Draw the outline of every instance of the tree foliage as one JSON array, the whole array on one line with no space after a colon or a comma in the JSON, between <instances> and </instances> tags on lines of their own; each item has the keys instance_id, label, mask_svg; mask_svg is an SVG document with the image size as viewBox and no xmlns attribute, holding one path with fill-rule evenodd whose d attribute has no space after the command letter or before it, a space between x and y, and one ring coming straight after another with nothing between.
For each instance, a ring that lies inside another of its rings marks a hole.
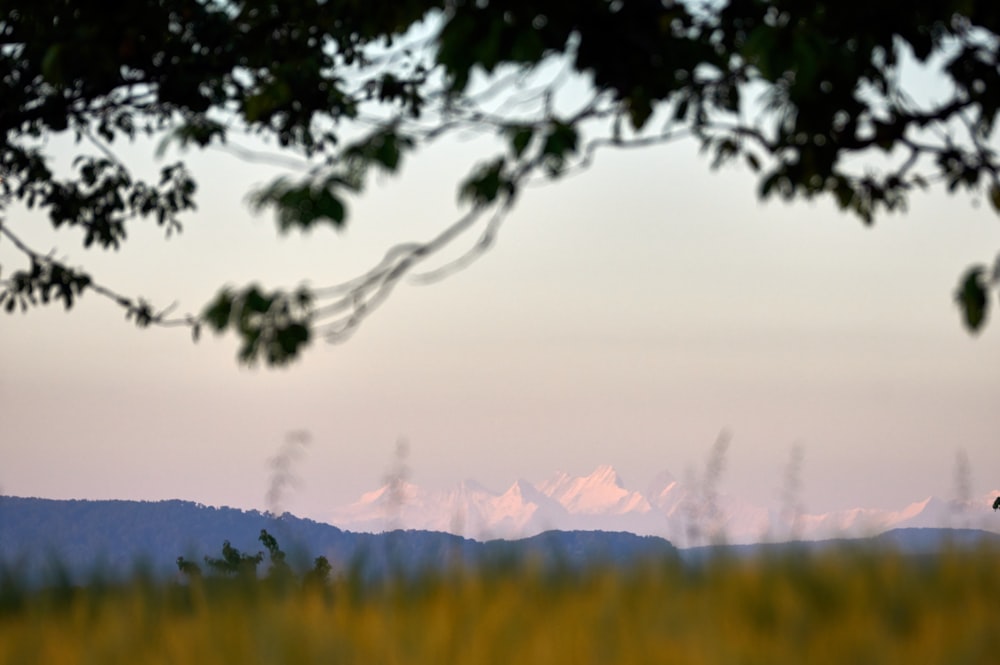
<instances>
[{"instance_id":1,"label":"tree foliage","mask_svg":"<svg viewBox=\"0 0 1000 665\"><path fill-rule=\"evenodd\" d=\"M264 558L263 551L252 554L240 551L227 540L222 545L221 557L204 556L204 561L211 572L219 576L257 579L257 568ZM261 529L258 540L268 550L269 564L266 579L276 583L287 583L296 577L287 561L287 555L281 548L276 538L265 529ZM303 573L301 577L304 584L326 584L333 568L325 556L314 558L313 567ZM176 562L179 571L193 579L200 578L202 571L197 563L180 556Z\"/></svg>"},{"instance_id":2,"label":"tree foliage","mask_svg":"<svg viewBox=\"0 0 1000 665\"><path fill-rule=\"evenodd\" d=\"M699 3L652 0L452 1L402 0L388 4L311 0L135 0L110 11L102 3L55 0L0 3L0 238L17 248L27 264L0 275L0 305L10 312L56 301L68 309L85 293L112 298L139 326L176 324L237 334L241 361L279 365L295 358L316 335L338 340L350 334L403 278L464 232L479 232L480 241L459 267L485 248L527 182L552 180L589 165L600 150L659 146L682 138L697 141L713 167L737 161L756 175L760 198L825 198L868 225L884 213L903 210L913 191L936 187L984 198L1000 213L1000 166L994 145L1000 100L1000 3L982 0L840 0L735 0ZM359 195L373 172L398 172L410 154L451 133L470 130L492 132L504 147L475 166L457 189L468 211L428 241L402 243L359 278L324 288L227 287L200 314L181 317L108 287L80 267L70 266L25 244L11 219L14 207L42 210L52 223L93 250L116 249L140 220L151 220L169 235L182 230L182 218L196 207L197 185L182 160L165 165L156 181L144 182L116 155L115 145L144 136L159 137L165 154L177 146L199 149L230 147L233 135L261 135L304 161L296 177L285 176L251 193L252 207L273 211L282 232L349 224L351 198ZM1000 260L989 266L986 255L961 278L955 295L968 330L981 330L1000 283ZM900 72L908 62L936 72L945 92L936 102L919 101ZM75 139L78 153L68 174L52 167L48 138L65 134ZM586 98L562 96L565 79L576 77L589 83Z\"/></svg>"}]
</instances>

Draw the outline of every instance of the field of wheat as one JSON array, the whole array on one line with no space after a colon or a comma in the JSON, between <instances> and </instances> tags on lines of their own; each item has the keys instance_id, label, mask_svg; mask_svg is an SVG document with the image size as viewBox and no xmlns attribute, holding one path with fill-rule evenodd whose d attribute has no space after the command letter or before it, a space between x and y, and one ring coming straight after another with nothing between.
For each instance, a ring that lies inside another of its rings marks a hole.
<instances>
[{"instance_id":1,"label":"field of wheat","mask_svg":"<svg viewBox=\"0 0 1000 665\"><path fill-rule=\"evenodd\" d=\"M971 665L1000 661L1000 552L979 550L920 557L842 551L763 558L717 558L694 565L672 560L621 568L554 571L526 565L432 574L366 585L349 575L334 576L328 585L217 580L100 584L27 591L8 578L0 605L0 664L145 664L251 663L421 664L689 664L846 664L885 663Z\"/></svg>"}]
</instances>

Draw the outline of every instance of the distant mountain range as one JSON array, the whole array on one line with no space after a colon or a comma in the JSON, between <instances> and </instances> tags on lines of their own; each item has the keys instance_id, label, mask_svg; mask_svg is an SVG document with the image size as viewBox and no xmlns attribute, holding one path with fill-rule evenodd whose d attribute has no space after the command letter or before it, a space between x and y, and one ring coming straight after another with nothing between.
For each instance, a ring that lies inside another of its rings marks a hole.
<instances>
[{"instance_id":1,"label":"distant mountain range","mask_svg":"<svg viewBox=\"0 0 1000 665\"><path fill-rule=\"evenodd\" d=\"M476 564L493 560L508 562L525 557L568 566L599 562L626 564L639 558L677 556L677 549L664 539L627 533L577 532L548 532L517 541L480 542L441 532L425 531L396 531L377 534L347 532L330 525L285 514L281 516L226 507L218 508L185 501L57 500L0 496L0 593L4 574L12 570L20 579L40 581L60 577L81 581L96 575L120 577L141 568L159 576L178 576L177 559L180 555L199 564L206 555L219 558L224 540L247 554L265 549L257 539L263 528L277 538L294 568L309 569L315 556L326 556L336 571L351 570L365 578L376 578L390 571L409 572L440 568L457 563Z\"/></svg>"},{"instance_id":2,"label":"distant mountain range","mask_svg":"<svg viewBox=\"0 0 1000 665\"><path fill-rule=\"evenodd\" d=\"M158 577L178 576L177 556L200 563L206 555L218 557L224 540L248 554L264 549L257 539L262 528L277 537L293 566L305 571L316 556L327 556L336 571L352 571L366 579L376 579L390 571L409 572L496 561L507 563L527 559L563 568L601 563L625 565L652 557L696 562L720 548L707 546L678 549L665 538L620 531L586 529L550 530L521 539L478 541L435 530L399 530L376 533L357 533L287 514L280 516L225 507L219 508L178 500L156 502L63 500L0 496L0 592L8 574L28 583L57 579L84 581L96 574L113 578L131 574L138 567ZM506 507L509 524L531 525L521 520L526 502L560 514L554 506L572 515L562 502L575 506L578 515L608 518L616 511L641 523L637 516L661 511L646 499L619 487L613 470L604 469L583 479L560 476L539 487L515 485L521 489L489 499L484 490L467 483L453 495L479 500L480 518L498 514ZM928 553L950 545L990 544L1000 548L1000 535L975 529L897 528L872 538L849 542L888 546L904 553ZM843 539L727 545L721 549L735 555L811 551L844 543ZM915 522L937 504L928 500L897 522ZM726 524L725 500L720 500L719 524ZM645 499L650 509L638 511Z\"/></svg>"},{"instance_id":3,"label":"distant mountain range","mask_svg":"<svg viewBox=\"0 0 1000 665\"><path fill-rule=\"evenodd\" d=\"M812 540L870 536L896 528L969 528L1000 532L1000 515L990 508L1000 492L994 491L971 500L961 501L928 497L897 510L853 509L812 515L788 507L778 510L761 507L703 486L686 486L668 473L659 474L643 492L626 487L612 466L599 466L591 475L574 477L562 472L538 484L519 479L503 492L493 492L474 481L465 481L450 491L431 491L398 479L363 495L351 505L329 511L324 520L351 531L376 532L397 528L440 531L477 539L529 537L550 530L587 530L622 531L665 538L681 548L718 543L745 544L766 541Z\"/></svg>"}]
</instances>

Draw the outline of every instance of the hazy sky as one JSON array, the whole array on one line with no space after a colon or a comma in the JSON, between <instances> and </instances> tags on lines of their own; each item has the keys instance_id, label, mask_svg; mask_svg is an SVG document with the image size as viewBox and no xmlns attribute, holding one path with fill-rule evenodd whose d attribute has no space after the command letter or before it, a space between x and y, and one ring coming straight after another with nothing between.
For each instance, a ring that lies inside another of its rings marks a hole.
<instances>
[{"instance_id":1,"label":"hazy sky","mask_svg":"<svg viewBox=\"0 0 1000 665\"><path fill-rule=\"evenodd\" d=\"M441 489L469 477L501 491L519 477L538 481L558 470L582 474L605 462L615 466L628 486L640 489L660 470L697 474L721 429L733 434L721 489L763 503L776 502L794 446L802 448L802 502L812 511L859 506L898 507L930 495L954 496L956 455L968 455L974 494L1000 487L1000 317L975 339L963 330L952 297L959 276L970 263L992 260L1000 246L1000 218L986 205L938 193L913 197L909 211L866 227L826 203L759 203L753 178L739 168L713 173L692 144L602 156L590 172L525 193L492 250L471 267L434 286L403 285L346 345L313 344L301 361L285 370L239 368L234 338L204 338L195 345L183 329L135 329L112 303L90 295L68 314L58 306L0 318L0 493L58 498L189 499L209 504L264 508L272 472L269 465L291 431L307 430L312 442L291 468L301 482L285 494L280 507L314 518L380 484L392 466L396 441L407 440L412 480ZM353 205L350 229L280 237L270 216L252 216L244 202L252 185L267 182L275 171L221 154L189 155L200 181L199 212L189 217L183 235L168 240L151 224L136 223L120 252L83 251L78 233L46 231L46 220L7 210L11 227L38 248L89 268L97 281L163 305L178 301L178 312L198 311L222 284L327 285L353 276L375 262L393 242L425 239L458 216L454 193L461 176L492 148L476 141L450 141L407 161L401 178L381 178ZM154 168L152 146L123 150L123 156ZM0 242L0 262L6 272L20 265L9 244Z\"/></svg>"}]
</instances>

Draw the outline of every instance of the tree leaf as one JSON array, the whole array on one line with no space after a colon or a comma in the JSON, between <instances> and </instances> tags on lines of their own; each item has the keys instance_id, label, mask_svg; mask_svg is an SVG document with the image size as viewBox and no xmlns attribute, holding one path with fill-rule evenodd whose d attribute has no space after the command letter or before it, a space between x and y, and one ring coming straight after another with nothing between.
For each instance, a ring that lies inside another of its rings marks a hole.
<instances>
[{"instance_id":1,"label":"tree leaf","mask_svg":"<svg viewBox=\"0 0 1000 665\"><path fill-rule=\"evenodd\" d=\"M961 308L965 325L971 333L977 333L985 322L988 311L989 302L986 284L983 279L984 266L976 266L969 269L961 282L956 295L956 301Z\"/></svg>"},{"instance_id":2,"label":"tree leaf","mask_svg":"<svg viewBox=\"0 0 1000 665\"><path fill-rule=\"evenodd\" d=\"M230 321L233 305L233 297L230 289L225 289L218 294L214 300L204 310L201 318L217 332L224 330Z\"/></svg>"},{"instance_id":3,"label":"tree leaf","mask_svg":"<svg viewBox=\"0 0 1000 665\"><path fill-rule=\"evenodd\" d=\"M991 186L989 190L989 195L990 201L993 207L996 212L1000 213L1000 183L994 182Z\"/></svg>"},{"instance_id":4,"label":"tree leaf","mask_svg":"<svg viewBox=\"0 0 1000 665\"><path fill-rule=\"evenodd\" d=\"M514 191L514 185L505 173L505 161L502 157L492 162L482 165L460 186L459 200L470 200L473 204L483 206L492 203L499 197L501 193L506 193L509 197Z\"/></svg>"},{"instance_id":5,"label":"tree leaf","mask_svg":"<svg viewBox=\"0 0 1000 665\"><path fill-rule=\"evenodd\" d=\"M514 126L507 129L510 136L510 143L513 154L516 158L520 158L529 145L534 135L534 128L530 126Z\"/></svg>"}]
</instances>

